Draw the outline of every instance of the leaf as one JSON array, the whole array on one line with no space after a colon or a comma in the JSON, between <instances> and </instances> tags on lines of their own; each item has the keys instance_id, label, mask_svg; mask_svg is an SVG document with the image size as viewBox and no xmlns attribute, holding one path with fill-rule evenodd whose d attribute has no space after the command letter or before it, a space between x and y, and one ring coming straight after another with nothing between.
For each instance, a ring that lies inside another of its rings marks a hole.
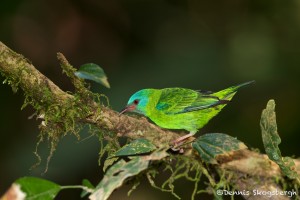
<instances>
[{"instance_id":1,"label":"leaf","mask_svg":"<svg viewBox=\"0 0 300 200\"><path fill-rule=\"evenodd\" d=\"M148 140L144 138L139 138L124 146L112 155L111 156L111 157L118 156L127 156L141 154L148 153L156 149L156 146L154 145Z\"/></svg>"},{"instance_id":2,"label":"leaf","mask_svg":"<svg viewBox=\"0 0 300 200\"><path fill-rule=\"evenodd\" d=\"M276 116L275 109L275 101L273 100L269 100L266 107L262 112L260 123L260 125L262 133L262 138L265 150L269 158L278 164L282 171L285 175L292 179L298 179L299 177L297 173L294 169L295 169L295 164L293 160L291 158L287 157L282 157L280 150L278 146L281 142L281 140L277 130Z\"/></svg>"},{"instance_id":3,"label":"leaf","mask_svg":"<svg viewBox=\"0 0 300 200\"><path fill-rule=\"evenodd\" d=\"M15 184L19 185L22 192L26 193L26 200L52 200L56 197L57 193L61 190L61 186L57 184L50 181L38 178L32 177L24 177L15 181L14 185Z\"/></svg>"},{"instance_id":4,"label":"leaf","mask_svg":"<svg viewBox=\"0 0 300 200\"><path fill-rule=\"evenodd\" d=\"M89 180L85 179L83 179L82 184L84 186L85 186L90 189L94 189L95 188ZM83 190L80 196L82 198L88 194L89 194L89 192L85 190Z\"/></svg>"},{"instance_id":5,"label":"leaf","mask_svg":"<svg viewBox=\"0 0 300 200\"><path fill-rule=\"evenodd\" d=\"M82 185L87 187L91 189L94 189L95 188L89 180L85 179L83 179L82 184Z\"/></svg>"},{"instance_id":6,"label":"leaf","mask_svg":"<svg viewBox=\"0 0 300 200\"><path fill-rule=\"evenodd\" d=\"M94 81L103 85L108 88L110 88L110 85L107 79L107 77L102 68L96 64L92 63L88 63L83 65L79 68L79 70L75 72L75 74L77 77L85 79Z\"/></svg>"},{"instance_id":7,"label":"leaf","mask_svg":"<svg viewBox=\"0 0 300 200\"><path fill-rule=\"evenodd\" d=\"M119 161L109 168L106 173L102 180L97 186L94 193L93 193L88 197L92 200L105 200L109 198L113 191L122 185L124 181L128 178L136 175L148 168L149 162L152 160L160 160L164 158L168 155L165 151L156 151L151 154L147 156L143 156L133 157L133 159L126 163L123 159Z\"/></svg>"},{"instance_id":8,"label":"leaf","mask_svg":"<svg viewBox=\"0 0 300 200\"><path fill-rule=\"evenodd\" d=\"M195 142L192 143L192 147L198 152L203 161L213 164L217 164L217 160L215 158L220 155L229 155L229 153L235 151L243 149L246 149L247 147L244 143L240 141L235 138L225 134L219 133L210 133L201 136L196 139Z\"/></svg>"}]
</instances>

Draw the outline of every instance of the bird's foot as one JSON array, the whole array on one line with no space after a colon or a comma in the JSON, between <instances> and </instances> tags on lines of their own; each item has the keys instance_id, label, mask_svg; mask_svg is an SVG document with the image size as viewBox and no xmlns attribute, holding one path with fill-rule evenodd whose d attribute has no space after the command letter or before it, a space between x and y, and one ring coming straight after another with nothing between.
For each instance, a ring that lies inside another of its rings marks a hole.
<instances>
[{"instance_id":1,"label":"bird's foot","mask_svg":"<svg viewBox=\"0 0 300 200\"><path fill-rule=\"evenodd\" d=\"M184 142L189 138L195 134L195 132L191 132L188 134L183 136L176 139L177 140L172 141L173 147L171 149L174 151L179 151L179 153L183 153L184 151L182 147L180 146L183 146Z\"/></svg>"},{"instance_id":2,"label":"bird's foot","mask_svg":"<svg viewBox=\"0 0 300 200\"><path fill-rule=\"evenodd\" d=\"M195 134L195 132L190 132L190 133L181 137L180 137L173 141L171 142L175 145L173 146L178 146L182 144L183 144L183 142Z\"/></svg>"},{"instance_id":3,"label":"bird's foot","mask_svg":"<svg viewBox=\"0 0 300 200\"><path fill-rule=\"evenodd\" d=\"M174 147L171 148L172 151L177 152L181 154L185 153L184 152L184 149L183 148L174 146Z\"/></svg>"},{"instance_id":4,"label":"bird's foot","mask_svg":"<svg viewBox=\"0 0 300 200\"><path fill-rule=\"evenodd\" d=\"M177 143L176 144L174 140L172 143L173 143L173 147L170 149L173 151L181 153L184 153L184 151L182 147L180 147L183 143L184 142Z\"/></svg>"}]
</instances>

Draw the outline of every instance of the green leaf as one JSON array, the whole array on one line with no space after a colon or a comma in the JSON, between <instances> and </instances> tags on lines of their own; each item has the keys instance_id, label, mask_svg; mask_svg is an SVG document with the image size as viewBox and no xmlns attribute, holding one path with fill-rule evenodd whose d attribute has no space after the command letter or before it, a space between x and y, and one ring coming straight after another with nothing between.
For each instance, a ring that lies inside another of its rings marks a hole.
<instances>
[{"instance_id":1,"label":"green leaf","mask_svg":"<svg viewBox=\"0 0 300 200\"><path fill-rule=\"evenodd\" d=\"M267 107L262 112L260 123L260 125L262 133L262 138L265 150L269 158L278 164L282 171L285 175L292 179L299 179L299 177L297 173L294 169L295 169L295 164L293 160L291 158L287 157L282 157L280 150L278 146L281 142L281 140L277 130L276 116L275 109L275 101L273 100L269 100L268 104L267 102Z\"/></svg>"},{"instance_id":2,"label":"green leaf","mask_svg":"<svg viewBox=\"0 0 300 200\"><path fill-rule=\"evenodd\" d=\"M192 147L198 152L203 161L213 164L217 164L217 160L215 158L220 155L229 155L230 152L243 149L246 149L247 147L244 143L240 141L235 138L225 134L219 133L208 133L210 134L206 134L199 137L192 143Z\"/></svg>"},{"instance_id":3,"label":"green leaf","mask_svg":"<svg viewBox=\"0 0 300 200\"><path fill-rule=\"evenodd\" d=\"M82 184L84 186L85 186L90 189L94 189L95 188L89 180L85 179L83 179ZM84 190L83 190L80 196L82 198L88 194L89 194L89 192Z\"/></svg>"},{"instance_id":4,"label":"green leaf","mask_svg":"<svg viewBox=\"0 0 300 200\"><path fill-rule=\"evenodd\" d=\"M56 197L57 193L61 190L61 186L57 184L50 181L38 178L32 177L24 177L17 180L16 180L14 184L16 184L20 185L21 189L21 191L25 193L26 195L26 200L52 200Z\"/></svg>"},{"instance_id":5,"label":"green leaf","mask_svg":"<svg viewBox=\"0 0 300 200\"><path fill-rule=\"evenodd\" d=\"M97 186L94 193L92 193L89 197L89 199L94 200L107 200L114 190L121 186L126 179L130 177L134 176L138 174L144 170L147 169L151 160L160 160L164 158L168 155L165 151L156 151L151 154L147 156L141 156L133 157L133 159L128 162L124 161L123 159L119 161L109 168L101 181Z\"/></svg>"},{"instance_id":6,"label":"green leaf","mask_svg":"<svg viewBox=\"0 0 300 200\"><path fill-rule=\"evenodd\" d=\"M125 156L136 155L141 154L148 153L156 149L156 146L152 144L149 140L143 138L139 138L124 146L112 155L111 157L118 156Z\"/></svg>"},{"instance_id":7,"label":"green leaf","mask_svg":"<svg viewBox=\"0 0 300 200\"><path fill-rule=\"evenodd\" d=\"M107 77L102 68L96 64L92 63L88 63L83 65L79 68L79 70L75 72L75 75L80 78L91 80L101 84L108 88L110 88L110 85L107 79Z\"/></svg>"}]
</instances>

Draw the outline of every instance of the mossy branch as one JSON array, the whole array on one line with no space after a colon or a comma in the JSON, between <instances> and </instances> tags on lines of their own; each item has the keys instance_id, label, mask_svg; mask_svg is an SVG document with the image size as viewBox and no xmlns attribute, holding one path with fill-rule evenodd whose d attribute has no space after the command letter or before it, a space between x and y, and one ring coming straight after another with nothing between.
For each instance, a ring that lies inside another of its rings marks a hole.
<instances>
[{"instance_id":1,"label":"mossy branch","mask_svg":"<svg viewBox=\"0 0 300 200\"><path fill-rule=\"evenodd\" d=\"M15 92L19 87L25 94L25 103L33 105L37 112L44 120L41 124L40 128L49 131L48 126L57 131L51 133L57 135L48 137L56 138L62 136L68 132L75 132L74 124L91 124L106 132L111 132L120 137L124 136L132 139L145 138L149 140L158 147L167 146L173 140L183 134L162 129L150 123L144 118L135 118L125 115L121 115L109 108L94 101L92 93L86 89L84 83L74 75L75 69L71 66L62 54L58 52L58 58L65 73L71 80L75 88L75 93L71 94L63 91L49 79L41 73L25 58L21 55L16 53L0 42L0 70L3 76L6 77L6 82L10 84ZM211 178L210 182L216 189L224 187L224 184L228 184L237 190L241 191L245 190L249 191L254 189L258 190L271 191L275 189L282 191L278 180L285 180L278 166L265 155L249 150L242 150L233 153L229 156L217 158L219 165L210 166L225 176L218 181ZM182 156L192 160L196 159L201 162L197 155L190 146L185 147L185 152ZM299 160L294 159L296 166L296 170L300 175L300 164ZM244 195L245 198L258 199L262 199L262 196L255 196L251 195ZM289 199L285 196L277 195L271 199ZM56 118L49 114L56 112L60 113ZM67 122L69 127L73 124L73 128L65 128Z\"/></svg>"}]
</instances>

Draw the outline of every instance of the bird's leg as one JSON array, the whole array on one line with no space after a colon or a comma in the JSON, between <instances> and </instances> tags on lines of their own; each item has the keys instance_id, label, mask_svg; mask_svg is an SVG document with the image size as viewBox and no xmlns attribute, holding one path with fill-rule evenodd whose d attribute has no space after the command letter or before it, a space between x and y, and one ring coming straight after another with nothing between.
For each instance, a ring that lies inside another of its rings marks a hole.
<instances>
[{"instance_id":1,"label":"bird's leg","mask_svg":"<svg viewBox=\"0 0 300 200\"><path fill-rule=\"evenodd\" d=\"M174 143L174 145L182 144L183 141L192 136L196 133L196 131L192 131L188 134L178 138L171 143Z\"/></svg>"},{"instance_id":2,"label":"bird's leg","mask_svg":"<svg viewBox=\"0 0 300 200\"><path fill-rule=\"evenodd\" d=\"M180 137L173 141L171 142L175 145L172 147L173 152L174 151L182 150L179 148L180 149L176 148L181 145L181 143L182 145L184 141L195 134L197 132L195 131L191 131L190 133L181 137Z\"/></svg>"}]
</instances>

